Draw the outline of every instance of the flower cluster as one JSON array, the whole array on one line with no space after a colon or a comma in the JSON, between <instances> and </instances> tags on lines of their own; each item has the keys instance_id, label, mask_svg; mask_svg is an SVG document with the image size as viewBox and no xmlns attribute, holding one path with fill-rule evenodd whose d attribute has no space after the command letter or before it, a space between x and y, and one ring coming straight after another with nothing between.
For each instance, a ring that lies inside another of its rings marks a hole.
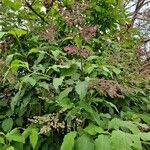
<instances>
[{"instance_id":1,"label":"flower cluster","mask_svg":"<svg viewBox=\"0 0 150 150\"><path fill-rule=\"evenodd\" d=\"M87 57L91 55L93 53L89 50L84 48L78 48L78 47L73 45L69 45L69 46L64 47L64 51L68 54L72 55L76 55L82 57Z\"/></svg>"},{"instance_id":2,"label":"flower cluster","mask_svg":"<svg viewBox=\"0 0 150 150\"><path fill-rule=\"evenodd\" d=\"M49 42L50 43L54 41L55 39L55 35L57 31L56 27L55 26L50 24L51 25L46 26L42 31L40 31L39 35L42 40L45 40Z\"/></svg>"},{"instance_id":3,"label":"flower cluster","mask_svg":"<svg viewBox=\"0 0 150 150\"><path fill-rule=\"evenodd\" d=\"M58 132L61 128L62 131L64 129L68 131L71 131L72 126L74 129L81 125L83 122L83 120L76 117L71 121L71 125L69 122L68 124L66 120L65 122L64 119L63 120L65 112L63 111L59 111L58 113L46 114L48 115L40 116L34 116L33 119L27 119L30 121L36 124L37 124L41 125L40 134L42 134L46 133L50 131L57 130Z\"/></svg>"},{"instance_id":4,"label":"flower cluster","mask_svg":"<svg viewBox=\"0 0 150 150\"><path fill-rule=\"evenodd\" d=\"M92 26L90 27L85 27L81 29L80 33L82 37L85 41L88 41L92 39L90 38L92 38L96 35L97 27L96 26Z\"/></svg>"},{"instance_id":5,"label":"flower cluster","mask_svg":"<svg viewBox=\"0 0 150 150\"><path fill-rule=\"evenodd\" d=\"M103 78L101 79L96 78L96 79L91 80L89 83L89 87L90 89L94 89L99 93L106 96L108 95L112 98L118 97L119 98L124 98L124 94L123 96L122 91L124 90L122 85L117 82L118 81L111 80L107 80Z\"/></svg>"},{"instance_id":6,"label":"flower cluster","mask_svg":"<svg viewBox=\"0 0 150 150\"><path fill-rule=\"evenodd\" d=\"M65 128L65 123L64 121L60 121L59 117L59 113L51 113L53 114L49 114L44 116L34 116L33 119L30 119L28 120L34 123L39 123L37 124L42 125L42 127L40 131L41 134L45 133L53 129L61 129Z\"/></svg>"},{"instance_id":7,"label":"flower cluster","mask_svg":"<svg viewBox=\"0 0 150 150\"><path fill-rule=\"evenodd\" d=\"M87 9L88 5L83 3L76 2L71 8L71 10L65 9L67 8L60 7L60 9L59 9L61 13L63 18L68 25L71 26L76 25L80 25L84 23L85 21L85 17L83 16L83 12Z\"/></svg>"}]
</instances>

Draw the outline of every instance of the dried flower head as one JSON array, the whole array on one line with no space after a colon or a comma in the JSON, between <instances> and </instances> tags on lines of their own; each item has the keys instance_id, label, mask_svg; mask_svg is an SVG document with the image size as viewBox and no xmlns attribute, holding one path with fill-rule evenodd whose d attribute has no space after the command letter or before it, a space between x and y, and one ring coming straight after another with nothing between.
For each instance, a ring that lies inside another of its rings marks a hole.
<instances>
[{"instance_id":1,"label":"dried flower head","mask_svg":"<svg viewBox=\"0 0 150 150\"><path fill-rule=\"evenodd\" d=\"M124 98L124 95L122 94L123 88L123 86L116 81L112 80L107 80L103 78L101 79L96 78L96 79L91 80L89 84L89 88L92 89L94 89L99 93L106 96L108 95L112 98L118 97L119 98Z\"/></svg>"}]
</instances>

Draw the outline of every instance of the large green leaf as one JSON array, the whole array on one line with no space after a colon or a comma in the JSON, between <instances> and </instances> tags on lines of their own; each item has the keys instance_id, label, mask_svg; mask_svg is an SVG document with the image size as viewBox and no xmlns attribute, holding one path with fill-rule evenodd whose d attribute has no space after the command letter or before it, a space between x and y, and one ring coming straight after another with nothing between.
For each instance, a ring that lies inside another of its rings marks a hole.
<instances>
[{"instance_id":1,"label":"large green leaf","mask_svg":"<svg viewBox=\"0 0 150 150\"><path fill-rule=\"evenodd\" d=\"M107 135L99 135L97 139L95 141L95 150L111 150L112 149L111 146L111 141L109 136Z\"/></svg>"},{"instance_id":2,"label":"large green leaf","mask_svg":"<svg viewBox=\"0 0 150 150\"><path fill-rule=\"evenodd\" d=\"M73 131L75 132L71 132L66 135L65 135L61 148L61 150L73 150L74 148L74 140L77 135L77 132Z\"/></svg>"},{"instance_id":3,"label":"large green leaf","mask_svg":"<svg viewBox=\"0 0 150 150\"><path fill-rule=\"evenodd\" d=\"M132 150L131 146L132 144L132 142L127 135L127 134L123 132L118 130L119 131L113 131L112 133L111 140L112 146L112 150Z\"/></svg>"},{"instance_id":4,"label":"large green leaf","mask_svg":"<svg viewBox=\"0 0 150 150\"><path fill-rule=\"evenodd\" d=\"M76 92L79 94L80 98L81 99L82 99L86 96L87 92L87 90L88 86L87 81L85 81L77 83L76 87L75 88Z\"/></svg>"},{"instance_id":5,"label":"large green leaf","mask_svg":"<svg viewBox=\"0 0 150 150\"><path fill-rule=\"evenodd\" d=\"M91 138L89 138L91 137L85 134L82 135L82 136L78 138L75 144L75 150L94 150L94 144Z\"/></svg>"}]
</instances>

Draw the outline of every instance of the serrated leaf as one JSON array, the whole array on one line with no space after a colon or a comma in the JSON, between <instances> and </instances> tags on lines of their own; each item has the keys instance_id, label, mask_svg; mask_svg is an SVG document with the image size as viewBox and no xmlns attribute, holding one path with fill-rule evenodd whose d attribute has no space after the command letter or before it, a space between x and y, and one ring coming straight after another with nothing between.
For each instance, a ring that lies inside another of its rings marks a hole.
<instances>
[{"instance_id":1,"label":"serrated leaf","mask_svg":"<svg viewBox=\"0 0 150 150\"><path fill-rule=\"evenodd\" d=\"M79 96L81 100L86 96L87 92L88 85L86 81L81 82L77 83L77 86L76 84L75 89Z\"/></svg>"},{"instance_id":2,"label":"serrated leaf","mask_svg":"<svg viewBox=\"0 0 150 150\"><path fill-rule=\"evenodd\" d=\"M74 146L74 140L77 135L77 132L73 131L75 132L71 132L66 135L65 136L63 142L61 146L61 149L59 150L73 150Z\"/></svg>"},{"instance_id":3,"label":"serrated leaf","mask_svg":"<svg viewBox=\"0 0 150 150\"><path fill-rule=\"evenodd\" d=\"M58 88L62 83L64 78L62 77L60 78L54 78L53 81L53 85L56 90L58 90Z\"/></svg>"},{"instance_id":4,"label":"serrated leaf","mask_svg":"<svg viewBox=\"0 0 150 150\"><path fill-rule=\"evenodd\" d=\"M2 129L6 132L8 132L12 129L13 125L13 119L11 118L7 118L9 119L5 119L2 123Z\"/></svg>"},{"instance_id":5,"label":"serrated leaf","mask_svg":"<svg viewBox=\"0 0 150 150\"><path fill-rule=\"evenodd\" d=\"M111 145L111 141L109 136L107 135L99 135L97 139L95 141L95 150L112 150Z\"/></svg>"},{"instance_id":6,"label":"serrated leaf","mask_svg":"<svg viewBox=\"0 0 150 150\"><path fill-rule=\"evenodd\" d=\"M85 134L83 135L77 139L76 143L75 144L75 150L94 150L94 144L91 138L89 138L91 137Z\"/></svg>"}]
</instances>

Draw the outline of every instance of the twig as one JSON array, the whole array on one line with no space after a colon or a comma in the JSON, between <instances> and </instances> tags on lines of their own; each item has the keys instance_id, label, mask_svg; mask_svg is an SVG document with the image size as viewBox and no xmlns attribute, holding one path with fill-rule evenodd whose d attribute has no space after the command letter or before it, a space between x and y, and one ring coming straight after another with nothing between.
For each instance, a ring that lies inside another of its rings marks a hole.
<instances>
[{"instance_id":1,"label":"twig","mask_svg":"<svg viewBox=\"0 0 150 150\"><path fill-rule=\"evenodd\" d=\"M40 14L36 12L34 8L32 7L32 3L31 5L27 0L25 0L25 2L28 8L35 14L44 22L47 24L49 24Z\"/></svg>"}]
</instances>

